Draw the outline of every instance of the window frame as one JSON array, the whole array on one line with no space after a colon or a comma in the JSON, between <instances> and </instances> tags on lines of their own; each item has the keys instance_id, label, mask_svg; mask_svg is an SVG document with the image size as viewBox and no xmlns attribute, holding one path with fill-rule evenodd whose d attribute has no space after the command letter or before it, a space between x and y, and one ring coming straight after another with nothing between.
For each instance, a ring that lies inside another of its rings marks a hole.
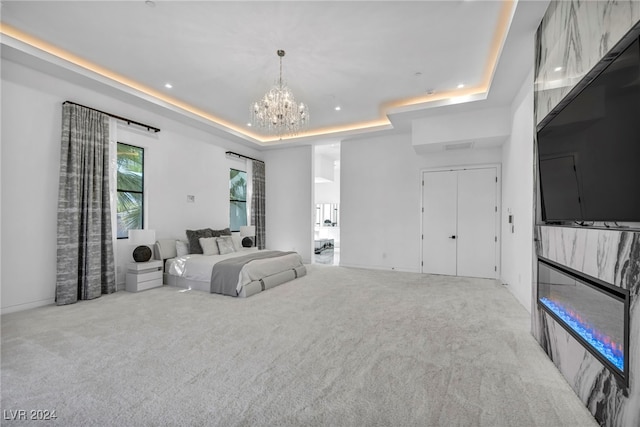
<instances>
[{"instance_id":1,"label":"window frame","mask_svg":"<svg viewBox=\"0 0 640 427\"><path fill-rule=\"evenodd\" d=\"M141 146L131 144L117 141L116 144L116 164L115 179L116 183L115 185L116 189L115 193L116 197L116 204L115 208L116 218L116 238L119 240L124 239L128 239L128 236L118 236L117 222L118 208L118 197L120 193L131 193L140 195L141 215L140 229L144 229L145 217L145 148ZM141 150L141 171L142 189L141 191L135 190L121 190L118 185L118 169L117 165L118 157L118 145L122 145L135 148Z\"/></svg>"},{"instance_id":2,"label":"window frame","mask_svg":"<svg viewBox=\"0 0 640 427\"><path fill-rule=\"evenodd\" d=\"M231 211L232 203L244 203L245 207L245 213L247 214L247 210L248 202L247 204L248 194L248 182L247 184L248 175L247 171L232 167L230 167L229 178L229 183L231 183L231 175L232 171L240 172L245 174L245 183L244 188L245 198L244 200L238 199L232 199L230 190L229 197L229 224L232 232L239 232L239 228L235 230L231 228L232 223L231 218ZM245 221L244 226L248 225L248 217L245 215Z\"/></svg>"}]
</instances>

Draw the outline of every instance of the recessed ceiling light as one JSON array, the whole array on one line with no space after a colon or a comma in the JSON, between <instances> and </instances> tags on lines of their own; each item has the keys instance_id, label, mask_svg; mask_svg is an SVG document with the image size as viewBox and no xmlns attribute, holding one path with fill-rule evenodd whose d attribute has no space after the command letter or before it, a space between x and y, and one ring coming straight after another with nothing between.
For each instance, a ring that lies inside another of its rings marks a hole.
<instances>
[{"instance_id":1,"label":"recessed ceiling light","mask_svg":"<svg viewBox=\"0 0 640 427\"><path fill-rule=\"evenodd\" d=\"M433 89L427 89L426 92L428 95L431 95L435 93L435 90Z\"/></svg>"},{"instance_id":2,"label":"recessed ceiling light","mask_svg":"<svg viewBox=\"0 0 640 427\"><path fill-rule=\"evenodd\" d=\"M562 70L564 68L560 66L553 69L555 70L553 71L557 72Z\"/></svg>"},{"instance_id":3,"label":"recessed ceiling light","mask_svg":"<svg viewBox=\"0 0 640 427\"><path fill-rule=\"evenodd\" d=\"M340 106L336 106L334 109L336 110L334 111L340 111L341 109L341 107Z\"/></svg>"},{"instance_id":4,"label":"recessed ceiling light","mask_svg":"<svg viewBox=\"0 0 640 427\"><path fill-rule=\"evenodd\" d=\"M146 0L145 3L147 6L151 7L155 7L155 2L151 0Z\"/></svg>"},{"instance_id":5,"label":"recessed ceiling light","mask_svg":"<svg viewBox=\"0 0 640 427\"><path fill-rule=\"evenodd\" d=\"M252 123L248 122L250 123L247 123L248 128L249 127L252 127Z\"/></svg>"},{"instance_id":6,"label":"recessed ceiling light","mask_svg":"<svg viewBox=\"0 0 640 427\"><path fill-rule=\"evenodd\" d=\"M165 83L165 88L170 89L173 87L171 83Z\"/></svg>"},{"instance_id":7,"label":"recessed ceiling light","mask_svg":"<svg viewBox=\"0 0 640 427\"><path fill-rule=\"evenodd\" d=\"M465 85L461 83L457 85L458 90L459 89L464 88Z\"/></svg>"}]
</instances>

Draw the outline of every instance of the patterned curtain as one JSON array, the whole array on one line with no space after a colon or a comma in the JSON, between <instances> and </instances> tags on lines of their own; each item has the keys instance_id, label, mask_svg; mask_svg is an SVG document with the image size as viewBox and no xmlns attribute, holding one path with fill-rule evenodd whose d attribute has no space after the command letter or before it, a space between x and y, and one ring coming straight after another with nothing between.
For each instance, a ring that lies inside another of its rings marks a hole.
<instances>
[{"instance_id":1,"label":"patterned curtain","mask_svg":"<svg viewBox=\"0 0 640 427\"><path fill-rule=\"evenodd\" d=\"M256 246L260 249L265 249L266 245L266 241L265 198L265 165L262 161L252 161L252 182L253 188L251 212L252 219L252 223L256 228Z\"/></svg>"},{"instance_id":2,"label":"patterned curtain","mask_svg":"<svg viewBox=\"0 0 640 427\"><path fill-rule=\"evenodd\" d=\"M63 110L57 231L57 260L56 301L58 305L74 303L80 300L92 299L115 291L114 255L113 251L109 186L109 119L107 115L84 107L64 103Z\"/></svg>"}]
</instances>

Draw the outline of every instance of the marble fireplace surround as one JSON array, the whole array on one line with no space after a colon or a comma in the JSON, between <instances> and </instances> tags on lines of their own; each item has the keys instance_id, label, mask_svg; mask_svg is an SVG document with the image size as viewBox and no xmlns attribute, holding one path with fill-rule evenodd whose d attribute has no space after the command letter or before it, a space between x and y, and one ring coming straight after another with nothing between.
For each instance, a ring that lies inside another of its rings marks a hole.
<instances>
[{"instance_id":1,"label":"marble fireplace surround","mask_svg":"<svg viewBox=\"0 0 640 427\"><path fill-rule=\"evenodd\" d=\"M640 230L541 225L539 212L534 230L536 248L533 261L532 306L532 333L596 420L603 426L632 427L640 426ZM536 53L534 93L534 124L543 124L558 106L566 102L566 96L579 89L580 82L640 22L640 3L636 0L598 1L561 0L551 2L536 35ZM628 387L620 383L608 369L545 311L537 306L537 256L545 258L572 269L629 291L629 364ZM534 184L537 192L537 165L535 165ZM534 134L534 159L537 145ZM630 193L629 197L639 197Z\"/></svg>"},{"instance_id":2,"label":"marble fireplace surround","mask_svg":"<svg viewBox=\"0 0 640 427\"><path fill-rule=\"evenodd\" d=\"M556 263L543 257L538 257L538 308L543 310L584 346L594 356L613 373L624 392L628 392L629 366L629 317L630 295L629 291L619 286L614 286L606 282Z\"/></svg>"},{"instance_id":3,"label":"marble fireplace surround","mask_svg":"<svg viewBox=\"0 0 640 427\"><path fill-rule=\"evenodd\" d=\"M533 332L540 344L599 423L608 426L640 426L640 323L640 232L549 226L537 226L537 255L629 291L630 296L629 315L629 388L620 383L610 371L547 313L536 307L533 311Z\"/></svg>"}]
</instances>

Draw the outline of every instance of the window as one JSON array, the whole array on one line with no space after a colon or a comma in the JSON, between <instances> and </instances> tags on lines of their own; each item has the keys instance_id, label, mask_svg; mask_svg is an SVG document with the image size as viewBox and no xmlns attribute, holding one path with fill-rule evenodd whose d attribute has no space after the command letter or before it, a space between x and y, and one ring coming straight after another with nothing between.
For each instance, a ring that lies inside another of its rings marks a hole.
<instances>
[{"instance_id":1,"label":"window","mask_svg":"<svg viewBox=\"0 0 640 427\"><path fill-rule=\"evenodd\" d=\"M143 175L144 167L144 149L142 148L121 143L117 143L117 238L128 238L128 230L133 229L143 229L143 221L144 179Z\"/></svg>"},{"instance_id":2,"label":"window","mask_svg":"<svg viewBox=\"0 0 640 427\"><path fill-rule=\"evenodd\" d=\"M246 199L247 191L247 174L246 172L234 169L230 169L230 179L229 183L230 189L230 227L231 231L239 231L241 226L247 225L247 203Z\"/></svg>"}]
</instances>

